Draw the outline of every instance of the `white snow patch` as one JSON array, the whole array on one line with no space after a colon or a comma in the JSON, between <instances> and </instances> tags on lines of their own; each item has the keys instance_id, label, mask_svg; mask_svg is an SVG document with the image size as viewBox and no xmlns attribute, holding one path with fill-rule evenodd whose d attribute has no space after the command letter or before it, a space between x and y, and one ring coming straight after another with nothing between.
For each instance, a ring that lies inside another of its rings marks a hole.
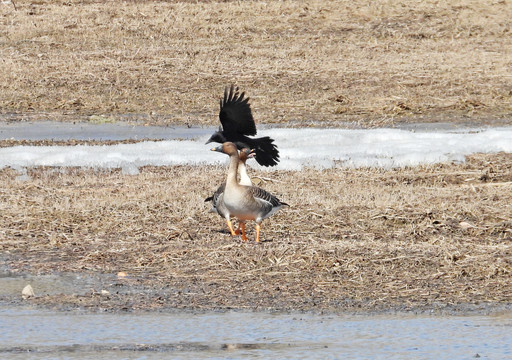
<instances>
[{"instance_id":1,"label":"white snow patch","mask_svg":"<svg viewBox=\"0 0 512 360\"><path fill-rule=\"evenodd\" d=\"M334 166L353 167L371 167L392 168L444 162L463 162L466 155L480 152L485 153L512 152L512 128L475 129L455 132L451 131L417 132L407 130L389 129L356 130L342 129L269 129L260 131L257 136L271 136L279 148L281 161L273 170L299 170L306 166L318 168L329 168ZM37 166L65 166L99 168L122 168L124 173L136 175L139 167L146 165L160 166L189 164L193 165L223 163L228 161L223 154L209 151L213 144L204 145L209 136L195 140L150 141L131 144L122 144L107 146L21 146L0 148L0 169L8 166L16 169ZM268 169L257 165L254 160L248 165L262 169Z\"/></svg>"}]
</instances>

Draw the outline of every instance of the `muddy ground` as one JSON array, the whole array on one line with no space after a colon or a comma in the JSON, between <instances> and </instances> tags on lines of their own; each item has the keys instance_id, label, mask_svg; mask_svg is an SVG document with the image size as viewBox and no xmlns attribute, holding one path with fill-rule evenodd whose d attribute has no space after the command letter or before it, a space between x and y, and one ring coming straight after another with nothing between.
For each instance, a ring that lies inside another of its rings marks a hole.
<instances>
[{"instance_id":1,"label":"muddy ground","mask_svg":"<svg viewBox=\"0 0 512 360\"><path fill-rule=\"evenodd\" d=\"M36 296L22 301L21 292L1 297L2 301L18 303L23 301L52 307L118 310L145 309L241 309L338 311L421 310L500 308L508 306L512 298L511 274L512 268L512 156L503 154L471 155L465 164L449 164L392 170L372 169L337 169L269 172L262 177L253 172L253 179L291 205L263 223L261 244L254 243L254 227L248 227L250 241L245 243L227 233L224 222L203 201L223 179L225 170L222 166L143 167L137 176L123 175L120 171L59 168L34 168L27 171L28 178L11 169L0 170L0 239L4 270L12 276L23 274L81 274L97 280L90 288L52 294L36 292Z\"/></svg>"}]
</instances>

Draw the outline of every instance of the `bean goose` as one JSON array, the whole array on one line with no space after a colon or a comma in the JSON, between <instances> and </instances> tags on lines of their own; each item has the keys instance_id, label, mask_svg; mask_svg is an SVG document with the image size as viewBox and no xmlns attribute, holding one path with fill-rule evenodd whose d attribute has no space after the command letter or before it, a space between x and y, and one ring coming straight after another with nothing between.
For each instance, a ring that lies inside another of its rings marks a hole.
<instances>
[{"instance_id":1,"label":"bean goose","mask_svg":"<svg viewBox=\"0 0 512 360\"><path fill-rule=\"evenodd\" d=\"M220 143L229 142L233 142L239 150L246 147L255 150L255 157L257 162L263 166L275 166L279 161L279 153L273 139L269 137L251 138L246 135L252 136L257 134L256 126L252 114L248 98L244 98L245 92L239 93L238 89L232 85L229 89L225 87L224 98L220 100L220 107L219 118L222 126L212 135L206 143L215 142Z\"/></svg>"},{"instance_id":2,"label":"bean goose","mask_svg":"<svg viewBox=\"0 0 512 360\"><path fill-rule=\"evenodd\" d=\"M213 195L205 199L205 202L212 201L212 208L209 210L212 212L217 212L221 217L225 219L229 226L228 220L230 220L231 216L229 212L225 206L223 202L223 195L226 184L224 181L218 188ZM252 149L244 148L240 152L239 159L238 172L240 179L239 183L243 185L250 186L253 184L247 172L246 166L246 162L248 158L254 157L254 153ZM238 229L231 235L236 235L240 234L241 228L241 222ZM241 232L244 239L245 237L245 232Z\"/></svg>"},{"instance_id":3,"label":"bean goose","mask_svg":"<svg viewBox=\"0 0 512 360\"><path fill-rule=\"evenodd\" d=\"M226 142L219 146L210 150L224 153L230 156L230 160L225 189L222 196L222 200L224 205L231 215L239 219L241 223L242 234L245 234L245 221L253 219L256 223L256 242L259 242L261 226L261 222L275 213L286 203L282 202L276 197L261 188L253 186L248 186L239 184L236 177L239 164L239 155L236 146L230 142ZM232 234L235 233L229 219L228 224Z\"/></svg>"}]
</instances>

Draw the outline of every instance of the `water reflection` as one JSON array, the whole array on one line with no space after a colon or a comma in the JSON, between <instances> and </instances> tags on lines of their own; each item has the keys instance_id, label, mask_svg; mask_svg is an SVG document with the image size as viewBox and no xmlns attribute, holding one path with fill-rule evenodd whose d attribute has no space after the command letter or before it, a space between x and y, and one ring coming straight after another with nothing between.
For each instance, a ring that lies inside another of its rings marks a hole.
<instances>
[{"instance_id":1,"label":"water reflection","mask_svg":"<svg viewBox=\"0 0 512 360\"><path fill-rule=\"evenodd\" d=\"M187 359L208 358L319 358L369 359L384 358L402 359L419 358L431 359L482 358L512 358L512 342L509 337L512 327L512 313L496 316L417 316L407 315L385 316L342 316L306 314L276 314L256 312L200 313L167 313L163 312L116 314L99 314L43 311L26 308L4 306L0 310L0 357L35 359L66 357L72 353L74 358L143 359L164 358L171 353L173 358Z\"/></svg>"}]
</instances>

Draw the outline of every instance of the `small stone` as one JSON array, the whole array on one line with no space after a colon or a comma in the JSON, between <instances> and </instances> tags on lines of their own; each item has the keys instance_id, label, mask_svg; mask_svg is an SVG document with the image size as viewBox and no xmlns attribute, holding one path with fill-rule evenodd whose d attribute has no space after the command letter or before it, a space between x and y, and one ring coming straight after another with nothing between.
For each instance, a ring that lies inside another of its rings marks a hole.
<instances>
[{"instance_id":1,"label":"small stone","mask_svg":"<svg viewBox=\"0 0 512 360\"><path fill-rule=\"evenodd\" d=\"M231 351L238 349L238 348L237 344L223 344L222 347L222 349L226 350Z\"/></svg>"},{"instance_id":2,"label":"small stone","mask_svg":"<svg viewBox=\"0 0 512 360\"><path fill-rule=\"evenodd\" d=\"M29 284L25 286L22 291L22 297L23 299L27 299L31 297L34 297L35 295L34 291L31 285Z\"/></svg>"},{"instance_id":3,"label":"small stone","mask_svg":"<svg viewBox=\"0 0 512 360\"><path fill-rule=\"evenodd\" d=\"M459 223L460 228L464 229L464 230L474 227L474 226L467 222L463 222L465 221Z\"/></svg>"},{"instance_id":4,"label":"small stone","mask_svg":"<svg viewBox=\"0 0 512 360\"><path fill-rule=\"evenodd\" d=\"M102 296L106 296L110 295L110 292L106 290L101 290L101 294Z\"/></svg>"},{"instance_id":5,"label":"small stone","mask_svg":"<svg viewBox=\"0 0 512 360\"><path fill-rule=\"evenodd\" d=\"M120 278L126 278L128 276L126 272L122 271L121 271L117 273L117 277Z\"/></svg>"}]
</instances>

